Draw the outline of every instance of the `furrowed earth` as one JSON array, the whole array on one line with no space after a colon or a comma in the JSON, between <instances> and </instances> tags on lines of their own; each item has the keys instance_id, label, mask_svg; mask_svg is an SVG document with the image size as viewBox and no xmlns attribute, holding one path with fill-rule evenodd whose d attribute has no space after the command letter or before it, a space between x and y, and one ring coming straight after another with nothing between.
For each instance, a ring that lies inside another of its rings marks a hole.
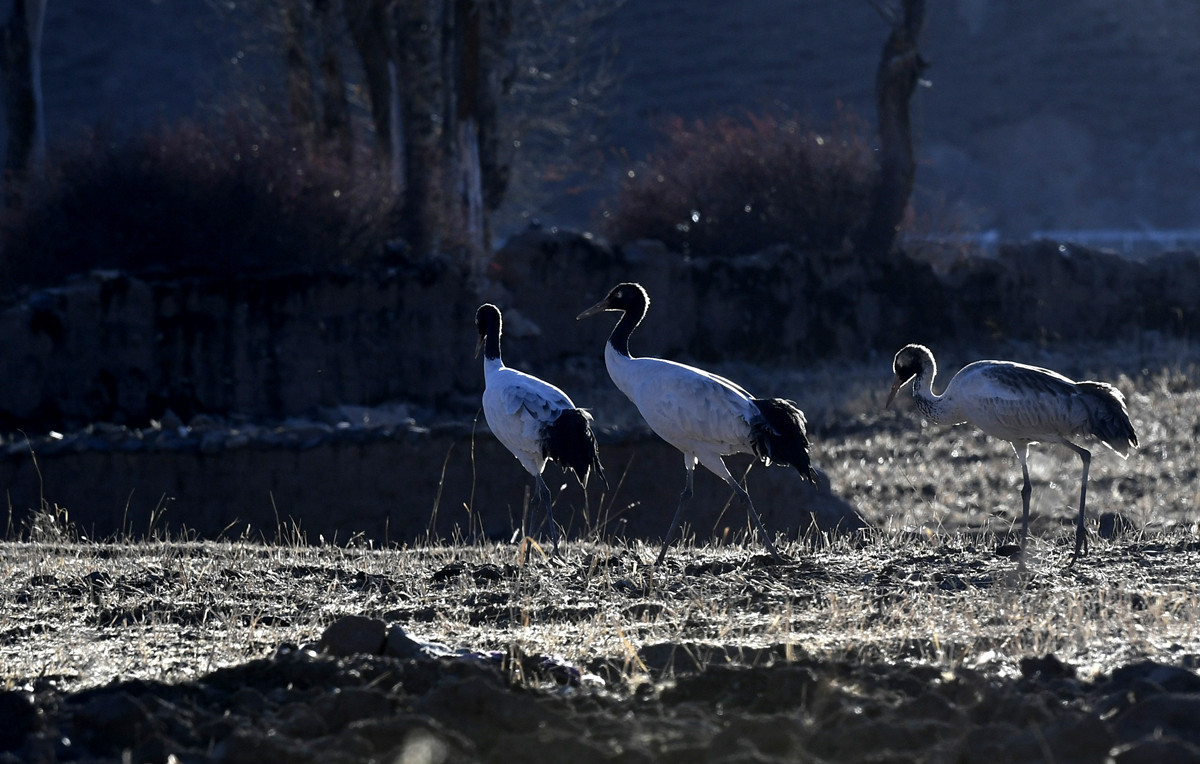
<instances>
[{"instance_id":1,"label":"furrowed earth","mask_svg":"<svg viewBox=\"0 0 1200 764\"><path fill-rule=\"evenodd\" d=\"M0 761L680 761L1184 761L1200 759L1200 542L1197 536L1197 390L1193 350L1186 347L1092 355L1087 361L1023 357L1075 376L1113 381L1125 394L1142 445L1127 461L1096 447L1089 484L1090 553L1071 565L1080 462L1068 449L1034 446L1030 461L1034 485L1029 572L1017 574L1013 546L1020 514L1020 469L1010 447L965 428L927 426L906 401L883 411L888 379L875 368L831 375L829 390L808 404L816 462L875 529L857 536L778 538L786 562L774 561L743 524L720 543L684 539L655 570L656 540L584 538L566 543L561 560L543 543L458 544L443 540L386 547L309 544L300 531L271 543L167 537L88 542L50 512L11 532L0 548ZM697 475L697 491L726 489Z\"/></svg>"}]
</instances>

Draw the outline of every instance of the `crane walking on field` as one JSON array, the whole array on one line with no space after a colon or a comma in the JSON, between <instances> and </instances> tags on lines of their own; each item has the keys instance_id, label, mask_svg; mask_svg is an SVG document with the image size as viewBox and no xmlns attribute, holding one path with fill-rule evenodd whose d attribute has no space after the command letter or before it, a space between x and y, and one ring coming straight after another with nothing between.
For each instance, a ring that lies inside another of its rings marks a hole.
<instances>
[{"instance_id":1,"label":"crane walking on field","mask_svg":"<svg viewBox=\"0 0 1200 764\"><path fill-rule=\"evenodd\" d=\"M476 322L479 336L475 355L483 349L485 388L482 399L485 418L494 435L520 462L535 480L538 496L544 508L544 522L549 522L554 545L554 553L558 552L559 534L552 515L551 494L542 476L546 461L551 460L572 471L585 490L590 472L594 469L608 487L601 463L589 413L577 407L563 391L539 378L505 366L500 351L502 319L499 309L491 304L484 304L477 309Z\"/></svg>"},{"instance_id":2,"label":"crane walking on field","mask_svg":"<svg viewBox=\"0 0 1200 764\"><path fill-rule=\"evenodd\" d=\"M631 400L654 432L683 453L687 480L655 564L660 566L679 524L685 501L693 495L693 470L698 461L728 484L746 506L769 551L777 559L783 559L772 542L748 494L730 474L721 456L737 453L749 453L768 464L773 462L792 466L815 485L817 479L811 466L805 416L793 402L777 398L755 399L741 386L707 371L663 359L631 356L629 349L629 337L648 312L649 298L644 288L635 283L622 283L613 288L604 299L579 315L580 319L607 311L622 312L605 348L605 362L614 384Z\"/></svg>"},{"instance_id":3,"label":"crane walking on field","mask_svg":"<svg viewBox=\"0 0 1200 764\"><path fill-rule=\"evenodd\" d=\"M1087 550L1085 522L1086 492L1091 453L1073 441L1088 438L1096 439L1124 458L1138 443L1121 392L1110 384L1092 381L1076 382L1052 370L1006 361L980 360L963 367L937 396L931 391L937 368L932 351L921 345L909 344L896 353L893 366L895 377L885 406L889 406L900 389L911 380L917 411L933 422L946 425L969 423L988 435L1009 441L1019 458L1024 480L1021 496L1023 504L1019 567L1023 568L1028 527L1031 487L1027 463L1028 445L1038 442L1063 444L1080 455L1083 467L1073 561Z\"/></svg>"}]
</instances>

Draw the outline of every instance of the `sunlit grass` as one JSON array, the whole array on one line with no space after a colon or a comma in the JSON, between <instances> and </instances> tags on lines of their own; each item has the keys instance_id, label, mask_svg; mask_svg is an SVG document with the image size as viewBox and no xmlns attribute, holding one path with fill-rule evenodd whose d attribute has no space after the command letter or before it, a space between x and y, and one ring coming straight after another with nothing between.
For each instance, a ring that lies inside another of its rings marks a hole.
<instances>
[{"instance_id":1,"label":"sunlit grass","mask_svg":"<svg viewBox=\"0 0 1200 764\"><path fill-rule=\"evenodd\" d=\"M769 565L760 543L697 546L687 539L671 548L664 569L651 569L658 545L652 541L609 542L596 536L566 544L567 561L552 560L536 545L425 542L402 547L318 544L296 526L278 529L279 542L206 541L149 530L102 542L80 538L63 509L45 506L0 547L0 673L4 688L49 686L68 691L121 679L180 681L273 653L280 645L314 643L329 624L346 615L364 615L402 626L413 637L468 651L555 655L624 690L714 662L773 663L807 659L924 663L947 670L974 669L1015 677L1022 657L1053 654L1088 676L1140 658L1173 662L1200 654L1200 545L1195 443L1200 396L1190 354L1138 368L1094 356L1097 371L1032 358L1076 376L1111 379L1125 391L1142 446L1126 462L1104 449L1095 450L1089 495L1092 553L1068 567L1079 478L1078 458L1063 448L1034 447L1031 462L1034 491L1029 575L1017 577L1013 558L997 554L1019 523L1019 466L1009 446L966 429L928 426L905 404L882 411L890 370L846 365L780 375L737 373L765 394L792 394L808 410L814 436L814 460L877 531L868 537L778 539L789 564ZM1111 540L1098 537L1096 518L1106 512L1127 520Z\"/></svg>"},{"instance_id":2,"label":"sunlit grass","mask_svg":"<svg viewBox=\"0 0 1200 764\"><path fill-rule=\"evenodd\" d=\"M922 662L949 669L968 667L1014 675L1021 657L1049 654L1096 673L1136 658L1171 660L1200 653L1200 604L1196 584L1200 547L1189 535L1160 535L1095 543L1094 554L1067 570L1067 547L1042 547L1029 577L1017 578L1012 563L971 538L952 536L922 540L884 534L864 543L837 542L821 549L796 541L784 546L794 563L777 567L742 549L681 547L672 551L666 571L649 572L654 548L598 545L574 546L569 563L520 558L517 548L506 545L397 549L273 546L243 543L41 544L26 542L0 544L0 594L13 605L0 616L0 671L9 687L49 683L68 690L120 679L185 680L224 666L272 654L279 645L314 642L327 624L352 613L398 623L415 638L443 643L452 649L554 655L585 668L609 666L634 685L646 677L643 649L662 644L683 645L674 667L696 668L713 659L755 662L808 658Z\"/></svg>"}]
</instances>

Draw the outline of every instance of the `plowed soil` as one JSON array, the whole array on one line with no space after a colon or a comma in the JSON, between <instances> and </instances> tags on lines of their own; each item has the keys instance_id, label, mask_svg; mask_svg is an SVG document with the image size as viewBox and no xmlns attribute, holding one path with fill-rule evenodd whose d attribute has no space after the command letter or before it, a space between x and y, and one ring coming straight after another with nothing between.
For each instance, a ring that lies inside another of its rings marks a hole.
<instances>
[{"instance_id":1,"label":"plowed soil","mask_svg":"<svg viewBox=\"0 0 1200 764\"><path fill-rule=\"evenodd\" d=\"M385 549L308 544L301 536L271 544L172 538L83 540L51 510L0 546L0 718L0 761L737 761L1180 761L1200 759L1200 542L1197 538L1196 390L1189 365L1175 361L1143 370L1121 366L1094 373L1125 391L1142 446L1128 461L1097 448L1089 488L1090 553L1071 563L1079 464L1066 449L1034 448L1034 518L1028 573L1018 574L1013 556L1020 470L1010 448L965 429L926 426L908 405L882 412L876 393L838 398L814 415L814 459L876 529L857 537L778 539L786 562L766 556L760 541L734 530L724 544L677 543L660 569L652 569L657 543L622 539L576 539L555 559L536 543L463 546L442 540Z\"/></svg>"}]
</instances>

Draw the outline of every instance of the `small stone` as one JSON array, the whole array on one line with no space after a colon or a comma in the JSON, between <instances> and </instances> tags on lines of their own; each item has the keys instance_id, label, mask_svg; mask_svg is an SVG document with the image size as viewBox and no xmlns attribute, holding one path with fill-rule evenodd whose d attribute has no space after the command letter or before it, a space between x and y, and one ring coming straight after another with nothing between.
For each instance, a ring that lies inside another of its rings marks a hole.
<instances>
[{"instance_id":1,"label":"small stone","mask_svg":"<svg viewBox=\"0 0 1200 764\"><path fill-rule=\"evenodd\" d=\"M403 659L420 659L427 656L421 644L408 636L400 625L392 625L387 634L383 651L383 655Z\"/></svg>"},{"instance_id":2,"label":"small stone","mask_svg":"<svg viewBox=\"0 0 1200 764\"><path fill-rule=\"evenodd\" d=\"M183 421L173 410L167 409L159 422L160 427L164 430L176 431L183 427Z\"/></svg>"},{"instance_id":3,"label":"small stone","mask_svg":"<svg viewBox=\"0 0 1200 764\"><path fill-rule=\"evenodd\" d=\"M998 556L1011 559L1016 557L1021 553L1021 548L1019 544L1004 544L996 547L995 554Z\"/></svg>"},{"instance_id":4,"label":"small stone","mask_svg":"<svg viewBox=\"0 0 1200 764\"><path fill-rule=\"evenodd\" d=\"M1047 655L1043 657L1030 657L1022 658L1019 663L1021 674L1026 678L1039 678L1045 680L1064 678L1073 678L1077 675L1075 668L1063 662L1053 655Z\"/></svg>"},{"instance_id":5,"label":"small stone","mask_svg":"<svg viewBox=\"0 0 1200 764\"><path fill-rule=\"evenodd\" d=\"M381 655L383 651L387 628L383 621L362 616L346 616L327 627L319 640L320 652L330 655L341 656L360 654Z\"/></svg>"},{"instance_id":6,"label":"small stone","mask_svg":"<svg viewBox=\"0 0 1200 764\"><path fill-rule=\"evenodd\" d=\"M1111 512L1106 512L1101 514L1099 518L1098 531L1099 536L1104 539L1111 539L1117 536L1128 533L1137 529L1137 527L1134 522L1124 515Z\"/></svg>"},{"instance_id":7,"label":"small stone","mask_svg":"<svg viewBox=\"0 0 1200 764\"><path fill-rule=\"evenodd\" d=\"M1200 674L1185 668L1153 661L1142 661L1117 668L1111 673L1111 682L1120 687L1127 687L1134 683L1145 683L1160 691L1183 693L1200 693Z\"/></svg>"},{"instance_id":8,"label":"small stone","mask_svg":"<svg viewBox=\"0 0 1200 764\"><path fill-rule=\"evenodd\" d=\"M451 562L434 572L431 577L434 582L441 583L457 577L466 572L466 566L460 562Z\"/></svg>"}]
</instances>

